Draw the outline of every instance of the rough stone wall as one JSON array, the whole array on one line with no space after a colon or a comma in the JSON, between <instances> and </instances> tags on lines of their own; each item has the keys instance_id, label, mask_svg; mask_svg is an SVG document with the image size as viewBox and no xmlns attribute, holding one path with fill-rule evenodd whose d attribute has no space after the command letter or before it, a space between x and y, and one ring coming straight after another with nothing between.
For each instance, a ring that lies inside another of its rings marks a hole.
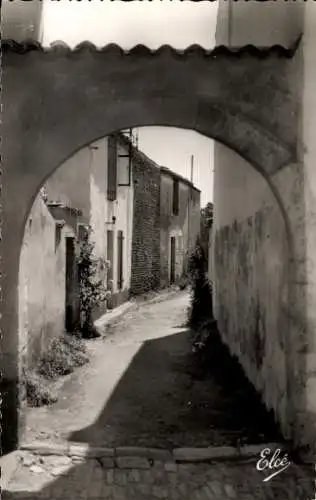
<instances>
[{"instance_id":1,"label":"rough stone wall","mask_svg":"<svg viewBox=\"0 0 316 500\"><path fill-rule=\"evenodd\" d=\"M288 291L287 277L288 245L283 216L270 188L264 178L240 157L222 145L215 144L214 205L215 210L214 227L214 268L210 272L210 277L215 274L215 294L214 301L215 315L223 338L233 354L237 355L249 379L262 394L267 407L275 410L277 416L281 422L287 423L287 381L285 336L287 335L287 324L283 314L283 304L287 301Z\"/></svg>"},{"instance_id":2,"label":"rough stone wall","mask_svg":"<svg viewBox=\"0 0 316 500\"><path fill-rule=\"evenodd\" d=\"M21 254L19 280L19 330L20 352L22 363L30 368L34 366L51 340L64 332L65 310L65 241L64 236L67 229L63 229L63 235L57 248L55 246L55 220L39 195L35 201L26 224L25 232Z\"/></svg>"},{"instance_id":3,"label":"rough stone wall","mask_svg":"<svg viewBox=\"0 0 316 500\"><path fill-rule=\"evenodd\" d=\"M160 172L158 167L139 156L134 156L132 163L133 181L134 185L133 222L132 257L131 284L131 294L135 295L159 288L160 282L160 177Z\"/></svg>"}]
</instances>

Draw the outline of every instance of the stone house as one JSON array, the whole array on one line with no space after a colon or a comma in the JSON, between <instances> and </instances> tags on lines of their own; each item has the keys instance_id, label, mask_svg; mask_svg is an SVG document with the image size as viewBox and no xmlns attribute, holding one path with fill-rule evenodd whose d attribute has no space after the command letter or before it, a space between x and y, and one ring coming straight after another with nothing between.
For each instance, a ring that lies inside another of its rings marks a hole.
<instances>
[{"instance_id":1,"label":"stone house","mask_svg":"<svg viewBox=\"0 0 316 500\"><path fill-rule=\"evenodd\" d=\"M161 251L160 256L160 286L164 287L177 282L187 271L188 259L196 244L200 231L200 191L188 180L164 167L160 167L160 247Z\"/></svg>"},{"instance_id":2,"label":"stone house","mask_svg":"<svg viewBox=\"0 0 316 500\"><path fill-rule=\"evenodd\" d=\"M130 149L134 195L133 224L131 294L135 295L164 287L177 282L179 278L185 274L187 270L188 257L193 249L200 231L200 192L191 182L168 169L160 166L129 142L128 138L120 134L120 142Z\"/></svg>"}]
</instances>

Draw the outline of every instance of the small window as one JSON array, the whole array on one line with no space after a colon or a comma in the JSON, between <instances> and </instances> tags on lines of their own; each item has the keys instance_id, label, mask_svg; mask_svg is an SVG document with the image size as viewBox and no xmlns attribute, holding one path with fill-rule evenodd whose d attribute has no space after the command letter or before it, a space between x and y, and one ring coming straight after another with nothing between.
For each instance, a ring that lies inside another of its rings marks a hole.
<instances>
[{"instance_id":1,"label":"small window","mask_svg":"<svg viewBox=\"0 0 316 500\"><path fill-rule=\"evenodd\" d=\"M107 199L110 201L115 201L117 196L117 144L115 136L108 136L108 153L107 176Z\"/></svg>"},{"instance_id":2,"label":"small window","mask_svg":"<svg viewBox=\"0 0 316 500\"><path fill-rule=\"evenodd\" d=\"M179 180L175 178L173 180L173 197L172 210L174 215L178 215L179 213Z\"/></svg>"}]
</instances>

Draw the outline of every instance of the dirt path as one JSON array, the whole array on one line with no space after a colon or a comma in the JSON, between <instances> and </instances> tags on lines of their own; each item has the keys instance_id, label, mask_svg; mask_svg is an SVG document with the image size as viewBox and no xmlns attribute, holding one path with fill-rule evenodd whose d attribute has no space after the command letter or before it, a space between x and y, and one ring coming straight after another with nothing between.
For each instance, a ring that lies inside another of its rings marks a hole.
<instances>
[{"instance_id":1,"label":"dirt path","mask_svg":"<svg viewBox=\"0 0 316 500\"><path fill-rule=\"evenodd\" d=\"M273 441L277 436L264 420L257 419L256 410L251 418L251 405L257 405L256 401L245 401L246 388L240 387L240 398L236 402L236 394L232 394L232 387L223 385L223 380L213 375L210 369L205 376L197 375L196 365L198 361L191 351L188 331L184 326L188 301L187 292L181 292L165 301L153 304L145 304L127 313L116 325L111 335L106 338L87 342L91 357L91 363L79 369L66 379L61 389L59 401L51 407L28 410L26 441L47 438L57 441L63 439L103 446L151 446L155 447L198 446L233 444L241 437L247 442ZM247 419L241 418L246 413Z\"/></svg>"}]
</instances>

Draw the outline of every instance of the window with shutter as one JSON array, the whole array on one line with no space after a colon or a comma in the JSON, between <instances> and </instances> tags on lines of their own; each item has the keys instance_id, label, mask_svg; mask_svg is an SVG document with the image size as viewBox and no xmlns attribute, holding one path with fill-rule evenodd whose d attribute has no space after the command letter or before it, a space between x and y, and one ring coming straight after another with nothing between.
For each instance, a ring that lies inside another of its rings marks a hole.
<instances>
[{"instance_id":1,"label":"window with shutter","mask_svg":"<svg viewBox=\"0 0 316 500\"><path fill-rule=\"evenodd\" d=\"M117 196L117 144L115 136L108 136L108 159L107 178L108 182L107 189L107 197L109 201L115 201Z\"/></svg>"},{"instance_id":2,"label":"window with shutter","mask_svg":"<svg viewBox=\"0 0 316 500\"><path fill-rule=\"evenodd\" d=\"M175 178L173 180L173 213L174 215L178 215L179 213L179 180Z\"/></svg>"}]
</instances>

